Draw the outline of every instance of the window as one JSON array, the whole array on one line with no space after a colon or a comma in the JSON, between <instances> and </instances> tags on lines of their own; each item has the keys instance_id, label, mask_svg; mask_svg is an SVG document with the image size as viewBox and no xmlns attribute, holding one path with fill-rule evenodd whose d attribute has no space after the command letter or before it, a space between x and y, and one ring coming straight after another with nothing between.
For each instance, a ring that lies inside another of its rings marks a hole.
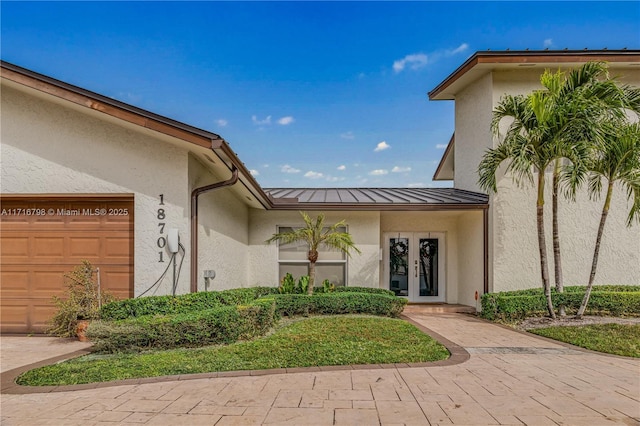
<instances>
[{"instance_id":1,"label":"window","mask_svg":"<svg viewBox=\"0 0 640 426\"><path fill-rule=\"evenodd\" d=\"M315 285L318 286L326 279L337 286L346 286L346 280L347 258L341 251L331 250L325 246L321 245L318 251L319 255L316 264L316 278ZM308 275L308 244L301 242L290 244L278 244L278 251L279 277L280 281L287 273L291 273L296 279L304 275ZM292 231L292 227L278 226L278 233ZM346 228L337 228L342 232L346 232Z\"/></svg>"}]
</instances>

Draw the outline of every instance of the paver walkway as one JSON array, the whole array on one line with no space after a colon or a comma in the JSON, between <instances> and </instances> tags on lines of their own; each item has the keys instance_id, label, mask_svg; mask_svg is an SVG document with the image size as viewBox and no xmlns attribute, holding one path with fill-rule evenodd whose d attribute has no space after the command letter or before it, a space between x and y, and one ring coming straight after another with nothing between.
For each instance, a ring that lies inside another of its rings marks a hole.
<instances>
[{"instance_id":1,"label":"paver walkway","mask_svg":"<svg viewBox=\"0 0 640 426\"><path fill-rule=\"evenodd\" d=\"M258 424L281 425L497 425L575 425L640 424L640 361L591 353L520 333L461 314L422 315L418 308L406 311L410 318L467 349L472 358L457 365L414 368L372 369L322 372L318 371L259 376L209 378L144 384L130 384L80 391L1 395L1 425L201 425L243 425Z\"/></svg>"}]
</instances>

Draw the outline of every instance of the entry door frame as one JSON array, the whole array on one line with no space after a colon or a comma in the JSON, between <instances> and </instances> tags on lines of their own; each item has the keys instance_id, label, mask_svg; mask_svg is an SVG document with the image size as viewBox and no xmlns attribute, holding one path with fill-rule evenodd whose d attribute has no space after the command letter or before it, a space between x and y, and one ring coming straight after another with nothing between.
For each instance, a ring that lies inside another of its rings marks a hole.
<instances>
[{"instance_id":1,"label":"entry door frame","mask_svg":"<svg viewBox=\"0 0 640 426\"><path fill-rule=\"evenodd\" d=\"M389 289L390 265L390 257L389 238L407 238L409 241L409 256L408 295L398 297L406 297L410 302L425 303L444 303L446 299L446 236L445 232L430 232L385 232L383 235L383 260L384 288ZM419 240L425 238L438 239L438 296L419 296L419 271L416 278L415 268L419 262Z\"/></svg>"}]
</instances>

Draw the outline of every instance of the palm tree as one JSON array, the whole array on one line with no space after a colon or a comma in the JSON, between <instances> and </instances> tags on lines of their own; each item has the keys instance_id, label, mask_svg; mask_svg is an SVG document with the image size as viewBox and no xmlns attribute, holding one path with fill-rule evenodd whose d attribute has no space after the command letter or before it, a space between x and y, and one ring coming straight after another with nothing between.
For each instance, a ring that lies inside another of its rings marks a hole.
<instances>
[{"instance_id":1,"label":"palm tree","mask_svg":"<svg viewBox=\"0 0 640 426\"><path fill-rule=\"evenodd\" d=\"M581 305L575 317L581 318L587 306L595 278L601 241L610 206L615 184L620 183L627 191L627 199L633 198L632 206L628 215L627 226L631 226L634 221L640 222L640 124L636 123L619 126L613 125L609 130L609 137L597 148L596 152L589 165L590 174L588 183L589 193L592 198L598 198L602 189L602 179L606 181L607 189L596 238L589 281Z\"/></svg>"},{"instance_id":2,"label":"palm tree","mask_svg":"<svg viewBox=\"0 0 640 426\"><path fill-rule=\"evenodd\" d=\"M315 266L318 259L318 248L322 245L342 252L349 256L351 250L360 253L360 251L355 245L349 233L340 231L338 229L346 226L345 219L331 226L325 227L324 222L324 214L320 213L314 221L309 215L304 212L300 212L306 226L299 228L295 228L290 231L275 234L265 242L269 244L276 241L282 244L288 244L296 242L304 242L308 245L309 277L308 294L312 294L315 281Z\"/></svg>"},{"instance_id":3,"label":"palm tree","mask_svg":"<svg viewBox=\"0 0 640 426\"><path fill-rule=\"evenodd\" d=\"M621 101L624 97L614 81L608 78L606 64L597 62L591 62L570 71L567 75L560 71L553 73L546 71L541 77L541 83L548 93L549 97L546 102L549 108L568 114L568 120L559 120L555 122L561 126L554 130L561 137L556 139L556 143L574 144L581 141L587 145L574 145L573 151L579 155L572 160L582 164L586 159L589 142L597 133L597 129L594 125L596 117L600 115L602 111L617 111L619 117ZM562 158L558 157L554 159L552 182L552 235L553 243L555 288L560 293L564 291L558 218L558 204L560 188L560 183L563 178ZM575 184L582 181L586 168L573 166L573 174L568 175L569 184ZM565 305L559 305L559 316L565 316ZM559 107L567 104L574 106L568 109ZM568 198L574 199L575 193L569 192Z\"/></svg>"},{"instance_id":4,"label":"palm tree","mask_svg":"<svg viewBox=\"0 0 640 426\"><path fill-rule=\"evenodd\" d=\"M608 78L606 64L590 62L568 73L545 71L540 78L544 88L525 96L504 96L494 111L491 127L495 136L500 137L499 125L507 117L513 119L502 140L497 147L486 152L479 166L479 184L483 189L495 192L497 188L495 174L502 163L508 160L507 171L513 173L514 179L519 186L525 181L533 182L535 173L537 184L536 204L538 239L542 283L550 317L555 318L549 280L544 220L545 171L553 164L553 232L556 287L559 291L563 289L557 213L558 187L561 173L570 186L577 187L584 179L590 142L598 138L600 128L597 124L606 111L618 116L621 110L612 107L622 105L622 92L615 82ZM568 160L572 168L563 173L559 160Z\"/></svg>"},{"instance_id":5,"label":"palm tree","mask_svg":"<svg viewBox=\"0 0 640 426\"><path fill-rule=\"evenodd\" d=\"M548 126L545 125L546 121L543 99L539 92L535 92L526 97L521 95L505 95L494 110L491 128L495 136L500 137L499 125L503 118L512 117L513 121L510 125L503 139L496 147L487 151L480 162L478 170L480 187L488 191L497 192L496 177L496 172L503 162L508 161L507 172L512 172L516 183L521 186L524 180L533 181L532 168L537 173L537 194L536 201L538 240L542 284L547 302L547 307L550 317L555 318L553 303L551 299L544 227L544 202L545 170L555 157L552 147Z\"/></svg>"}]
</instances>

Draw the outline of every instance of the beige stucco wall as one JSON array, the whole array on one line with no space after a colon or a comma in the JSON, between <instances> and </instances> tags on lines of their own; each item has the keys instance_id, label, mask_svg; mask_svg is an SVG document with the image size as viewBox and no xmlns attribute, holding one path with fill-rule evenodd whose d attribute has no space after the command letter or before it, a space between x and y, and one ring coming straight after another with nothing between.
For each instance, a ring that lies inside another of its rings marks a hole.
<instances>
[{"instance_id":1,"label":"beige stucco wall","mask_svg":"<svg viewBox=\"0 0 640 426\"><path fill-rule=\"evenodd\" d=\"M198 201L199 240L198 245L198 290L222 290L247 286L249 273L248 254L248 245L249 233L248 229L249 211L248 207L237 198L228 187L201 194ZM229 177L213 176L200 162L196 157L189 155L189 177L190 187L189 192L195 188L223 180ZM205 270L215 270L216 276L206 286L204 275Z\"/></svg>"},{"instance_id":2,"label":"beige stucco wall","mask_svg":"<svg viewBox=\"0 0 640 426\"><path fill-rule=\"evenodd\" d=\"M540 285L540 276L535 211L535 192L533 185L523 189L517 188L509 176L504 176L501 169L498 179L498 193L491 196L489 218L489 275L491 292L534 287ZM462 91L456 99L456 177L454 186L458 188L477 190L477 171L479 147L495 146L498 142L489 132L491 112L505 93L524 94L539 88L539 76L542 71L537 69L502 71L486 75ZM588 279L593 249L602 203L589 200L585 191L581 191L575 203L560 201L560 216L559 221L565 285L584 285ZM617 187L602 244L596 284L640 284L640 226L626 228L625 221L629 207L623 191ZM551 230L551 189L548 181L545 206L547 250L550 266L550 276L553 281L553 268ZM623 70L612 68L611 75L619 75L624 83L640 86L640 71L627 69Z\"/></svg>"},{"instance_id":3,"label":"beige stucco wall","mask_svg":"<svg viewBox=\"0 0 640 426\"><path fill-rule=\"evenodd\" d=\"M466 211L459 215L457 219L457 237L458 280L457 303L471 306L475 306L479 309L479 303L476 304L475 295L477 290L479 296L483 294L484 290L484 226L483 211L474 210L476 211Z\"/></svg>"},{"instance_id":4,"label":"beige stucco wall","mask_svg":"<svg viewBox=\"0 0 640 426\"><path fill-rule=\"evenodd\" d=\"M379 257L380 212L336 212L326 211L325 216L325 223L332 224L344 219L347 221L348 230L361 254L353 253L348 262L347 286L378 287L380 262ZM267 211L251 209L249 215L249 250L250 264L248 281L250 285L277 286L278 282L277 244L266 245L265 241L276 232L278 226L291 226L302 225L302 219L297 211ZM317 212L308 212L313 218Z\"/></svg>"},{"instance_id":5,"label":"beige stucco wall","mask_svg":"<svg viewBox=\"0 0 640 426\"><path fill-rule=\"evenodd\" d=\"M491 133L490 129L492 105L492 86L491 75L487 74L463 90L456 96L455 105L455 141L454 164L454 175L455 187L471 191L482 192L479 188L477 182L477 167L485 151L491 147Z\"/></svg>"},{"instance_id":6,"label":"beige stucco wall","mask_svg":"<svg viewBox=\"0 0 640 426\"><path fill-rule=\"evenodd\" d=\"M17 193L94 194L125 193L134 195L134 271L135 295L139 295L157 280L168 265L169 253L165 250L165 263L159 263L157 240L161 236L157 214L159 208L164 208L166 229L177 228L187 252L180 276L177 293L189 292L189 210L191 182L187 173L190 163L188 150L122 126L110 119L85 113L61 101L52 102L49 98L33 96L2 84L1 158L2 162L0 188L2 193ZM238 251L237 247L246 244L246 209L238 208L241 204L227 194L217 194L211 197L203 196L202 208L211 210L220 219L215 223L231 229L231 224L244 223L245 228L238 228L239 236L232 232L229 240L222 240L220 244L234 247L232 252L235 257ZM216 243L210 241L219 234L206 231L201 226L202 262L202 267L219 269L223 278L231 273L218 266L221 261L206 258L206 252L218 253ZM171 268L166 277L151 294L171 294ZM194 175L197 181L206 181L206 172L201 170ZM244 269L242 256L238 256L238 270ZM164 206L159 206L159 194L164 194ZM205 213L204 226L213 225ZM233 210L234 219L225 206Z\"/></svg>"}]
</instances>

